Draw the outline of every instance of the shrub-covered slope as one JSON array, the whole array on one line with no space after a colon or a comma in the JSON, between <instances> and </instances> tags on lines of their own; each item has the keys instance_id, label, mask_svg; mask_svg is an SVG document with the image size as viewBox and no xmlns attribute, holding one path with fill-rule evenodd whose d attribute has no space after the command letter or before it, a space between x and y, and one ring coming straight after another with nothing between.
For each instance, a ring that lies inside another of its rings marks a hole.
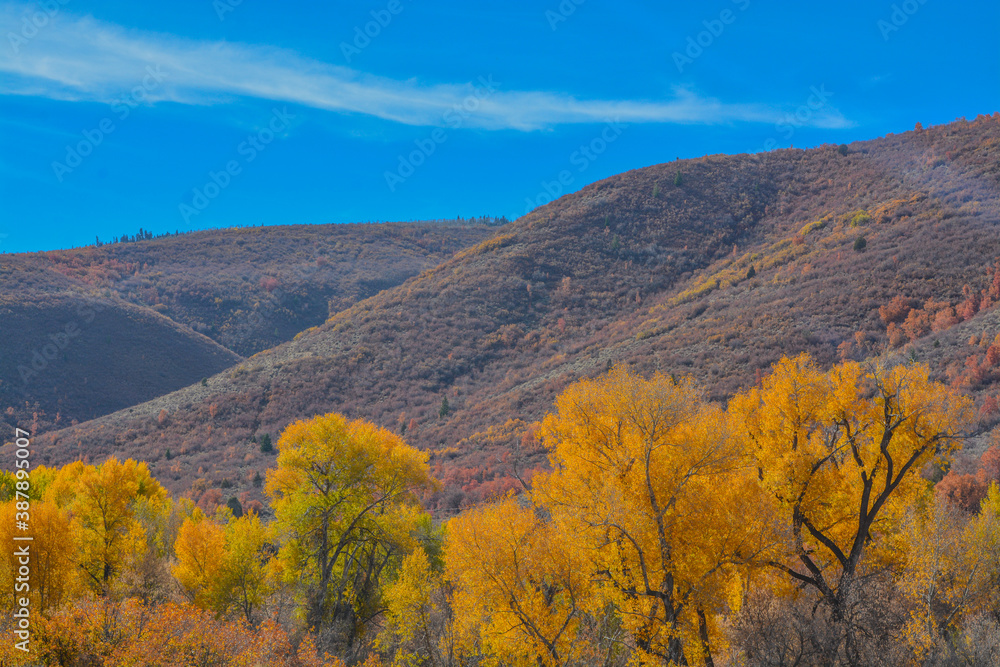
<instances>
[{"instance_id":1,"label":"shrub-covered slope","mask_svg":"<svg viewBox=\"0 0 1000 667\"><path fill-rule=\"evenodd\" d=\"M584 187L504 227L499 234L400 285L358 303L289 342L255 356L209 380L144 405L38 439L54 463L78 456L137 455L151 461L156 474L180 489L202 476L211 484L250 485L255 473L274 462L256 443L265 432L272 437L293 420L332 410L368 418L401 432L411 443L435 451L432 461L447 487L431 504L448 507L504 489L517 467L541 464L529 427L570 380L599 374L616 362L632 363L640 370L696 375L718 399L747 384L783 354L808 351L824 364L892 344L919 358L926 351L936 373L985 397L996 393L1000 372L982 366L989 348L962 338L967 327L987 327L993 312L988 299L969 312L904 339L890 335L879 309L900 296L937 314L941 302L958 313L971 293L989 292L995 258L1000 257L1000 116L964 121L849 145L845 155L835 146L677 161L628 172ZM976 378L963 375L969 356L981 355Z\"/></svg>"},{"instance_id":2,"label":"shrub-covered slope","mask_svg":"<svg viewBox=\"0 0 1000 667\"><path fill-rule=\"evenodd\" d=\"M46 430L110 413L192 384L240 361L245 356L287 340L306 327L321 323L339 310L396 284L494 233L487 225L403 224L323 225L217 230L69 250L0 256L0 407L9 421L36 422Z\"/></svg>"}]
</instances>

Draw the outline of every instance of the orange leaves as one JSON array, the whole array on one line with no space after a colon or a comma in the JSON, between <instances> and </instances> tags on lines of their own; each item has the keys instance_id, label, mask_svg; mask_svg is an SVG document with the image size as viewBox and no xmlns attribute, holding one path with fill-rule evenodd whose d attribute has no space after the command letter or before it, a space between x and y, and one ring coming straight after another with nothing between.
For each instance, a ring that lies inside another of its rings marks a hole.
<instances>
[{"instance_id":1,"label":"orange leaves","mask_svg":"<svg viewBox=\"0 0 1000 667\"><path fill-rule=\"evenodd\" d=\"M1000 343L994 341L987 350L986 361L989 366L994 368L1000 366Z\"/></svg>"},{"instance_id":2,"label":"orange leaves","mask_svg":"<svg viewBox=\"0 0 1000 667\"><path fill-rule=\"evenodd\" d=\"M184 520L179 530L174 548L178 563L172 570L173 575L191 598L197 605L207 608L211 607L215 593L213 589L221 579L225 541L225 534L223 528L214 522L203 517L200 511L196 510L195 515Z\"/></svg>"},{"instance_id":3,"label":"orange leaves","mask_svg":"<svg viewBox=\"0 0 1000 667\"><path fill-rule=\"evenodd\" d=\"M449 521L446 551L446 574L456 587L454 610L460 636L466 641L466 652L476 643L484 654L505 664L520 665L559 665L579 659L585 648L577 636L582 614L593 609L596 601L587 562L583 554L571 544L572 538L567 528L542 519L532 508L522 506L517 499L511 498L495 504L469 511Z\"/></svg>"},{"instance_id":4,"label":"orange leaves","mask_svg":"<svg viewBox=\"0 0 1000 667\"><path fill-rule=\"evenodd\" d=\"M957 474L953 472L948 472L935 488L936 492L961 509L970 513L977 511L982 501L986 496L990 481L982 469L975 474Z\"/></svg>"},{"instance_id":5,"label":"orange leaves","mask_svg":"<svg viewBox=\"0 0 1000 667\"><path fill-rule=\"evenodd\" d=\"M192 665L211 665L217 667L343 667L343 661L319 657L311 640L304 640L297 649L282 627L274 622L266 622L254 630L241 621L227 622L218 620L210 613L192 606L168 603L149 608L132 598L117 605L107 601L83 600L46 620L40 620L37 635L36 657L46 664L86 665L99 664L105 667L188 667Z\"/></svg>"},{"instance_id":6,"label":"orange leaves","mask_svg":"<svg viewBox=\"0 0 1000 667\"><path fill-rule=\"evenodd\" d=\"M898 295L887 304L880 307L878 312L883 321L886 325L894 323L900 323L904 321L913 306L913 301Z\"/></svg>"},{"instance_id":7,"label":"orange leaves","mask_svg":"<svg viewBox=\"0 0 1000 667\"><path fill-rule=\"evenodd\" d=\"M1000 447L994 445L984 452L980 460L980 468L973 473L959 474L954 471L949 471L935 487L936 492L947 499L952 503L969 513L977 512L983 499L987 496L988 489L991 484L1000 483Z\"/></svg>"},{"instance_id":8,"label":"orange leaves","mask_svg":"<svg viewBox=\"0 0 1000 667\"><path fill-rule=\"evenodd\" d=\"M979 312L993 307L1000 298L1000 261L988 274L989 283L982 291L976 292L967 283L963 288L963 299L953 307L946 301L935 301L929 298L921 308L916 307L917 301L897 295L888 303L879 308L879 315L887 327L886 331L891 347L899 347L909 340L911 342L931 332L939 332L944 331L961 322L972 318Z\"/></svg>"}]
</instances>

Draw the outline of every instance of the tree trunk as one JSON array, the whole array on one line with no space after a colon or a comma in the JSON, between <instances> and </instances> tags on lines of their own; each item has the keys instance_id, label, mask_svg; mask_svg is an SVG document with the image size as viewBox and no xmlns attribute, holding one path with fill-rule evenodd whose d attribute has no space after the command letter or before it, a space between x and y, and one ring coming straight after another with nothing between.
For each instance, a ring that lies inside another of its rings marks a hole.
<instances>
[{"instance_id":1,"label":"tree trunk","mask_svg":"<svg viewBox=\"0 0 1000 667\"><path fill-rule=\"evenodd\" d=\"M714 661L711 654L708 629L707 620L704 610L700 608L697 611L699 622L699 634L702 645L703 659L705 667L714 667Z\"/></svg>"}]
</instances>

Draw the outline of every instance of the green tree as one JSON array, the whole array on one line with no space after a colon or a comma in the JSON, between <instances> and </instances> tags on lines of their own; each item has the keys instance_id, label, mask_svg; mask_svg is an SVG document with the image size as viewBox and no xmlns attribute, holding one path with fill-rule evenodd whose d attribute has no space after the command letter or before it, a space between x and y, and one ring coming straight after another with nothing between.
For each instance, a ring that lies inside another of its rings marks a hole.
<instances>
[{"instance_id":1,"label":"green tree","mask_svg":"<svg viewBox=\"0 0 1000 667\"><path fill-rule=\"evenodd\" d=\"M266 492L271 498L281 545L277 564L286 582L299 586L301 612L308 628L341 636L349 648L361 626L379 612L380 577L387 567L395 567L417 544L415 534L424 515L418 504L418 493L436 488L427 465L428 455L407 445L399 436L362 420L348 422L342 415L330 414L290 425L278 441L277 469L267 472Z\"/></svg>"},{"instance_id":2,"label":"green tree","mask_svg":"<svg viewBox=\"0 0 1000 667\"><path fill-rule=\"evenodd\" d=\"M271 552L267 536L267 530L261 523L259 516L254 512L230 521L225 530L225 556L223 560L223 576L224 606L227 611L238 611L250 625L257 621L255 613L262 605L271 591L267 567Z\"/></svg>"}]
</instances>

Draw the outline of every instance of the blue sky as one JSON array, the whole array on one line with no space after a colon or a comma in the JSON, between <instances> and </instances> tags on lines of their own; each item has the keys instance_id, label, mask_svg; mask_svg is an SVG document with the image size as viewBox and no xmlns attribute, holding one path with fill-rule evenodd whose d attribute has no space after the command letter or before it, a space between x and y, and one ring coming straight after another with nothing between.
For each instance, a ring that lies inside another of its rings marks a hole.
<instances>
[{"instance_id":1,"label":"blue sky","mask_svg":"<svg viewBox=\"0 0 1000 667\"><path fill-rule=\"evenodd\" d=\"M0 2L0 251L15 252L71 247L143 229L159 232L245 225L430 219L491 215L516 217L552 196L626 170L681 158L847 142L1000 110L1000 6L994 2L925 0L816 3L723 0L696 3L566 0L496 3L395 0L283 3L266 0L177 0L155 3L59 0L35 3Z\"/></svg>"}]
</instances>

